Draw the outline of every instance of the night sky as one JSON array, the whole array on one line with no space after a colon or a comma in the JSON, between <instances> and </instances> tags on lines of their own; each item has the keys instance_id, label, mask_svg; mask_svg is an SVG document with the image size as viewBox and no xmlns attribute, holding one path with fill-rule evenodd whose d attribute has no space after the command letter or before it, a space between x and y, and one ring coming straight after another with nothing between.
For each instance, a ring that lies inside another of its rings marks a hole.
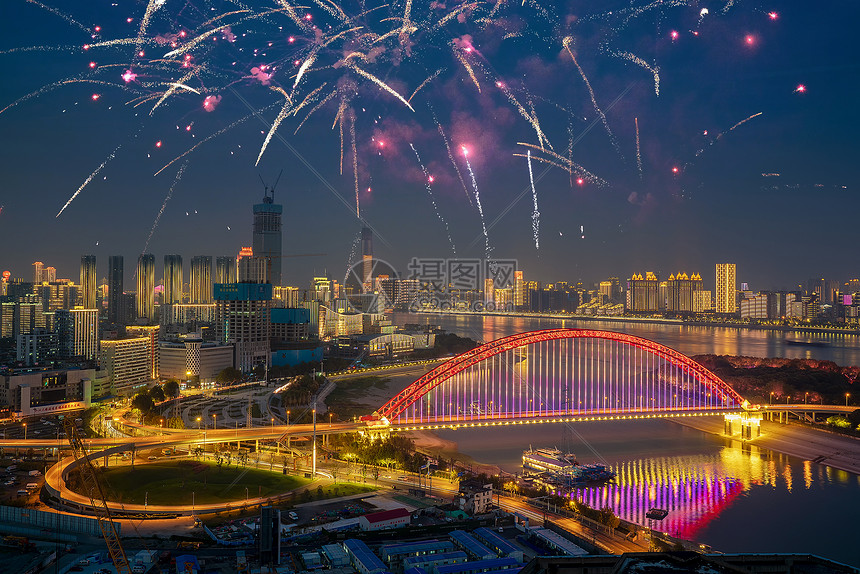
<instances>
[{"instance_id":1,"label":"night sky","mask_svg":"<svg viewBox=\"0 0 860 574\"><path fill-rule=\"evenodd\" d=\"M350 128L354 125L358 152L356 161L361 217L377 231L376 255L404 271L411 257L453 257L443 218L460 258L485 256L480 214L462 146L474 171L493 257L518 260L528 279L592 282L643 271L700 273L713 289L715 262L737 262L739 279L754 289L790 288L818 275L843 281L859 275L854 249L858 241L858 68L855 37L860 5L852 2L748 1L525 2L471 3L413 1L405 24L403 1L358 18L359 2L340 4L349 21L324 0L297 11L300 26L274 1L166 0L153 11L137 57L134 44L147 1L3 0L0 12L0 131L3 143L0 159L0 269L31 279L33 261L40 260L77 282L80 254L95 254L103 278L109 254L124 254L128 282L163 205L164 209L146 250L156 255L158 279L164 254L200 255L234 255L251 241L251 208L283 170L275 197L284 207L284 254L327 253L284 261L284 283L305 286L315 271L341 278L362 223L357 219ZM568 171L539 161L550 154L532 149L539 208L539 250L533 236L533 200L524 143L541 146L533 123L534 117L554 152L589 171ZM308 166L276 136L254 167L270 125L285 105L287 95L300 111L285 118L276 132L312 167ZM612 133L604 126L564 41L566 37ZM439 71L410 101L414 111L369 78L374 77L404 98ZM156 172L208 136L230 127L155 176ZM107 158L105 165L58 218L62 206ZM126 38L131 42L82 50L82 45ZM638 169L634 118L639 124L642 171ZM433 115L443 127L455 161L450 160ZM433 180L430 193L412 144ZM26 97L65 78L78 80ZM342 120L344 142L342 175L339 116ZM173 42L182 52L165 60ZM659 97L651 72L659 67ZM174 91L153 110L172 82ZM296 87L296 73L312 57ZM296 133L299 123L328 96Z\"/></svg>"}]
</instances>

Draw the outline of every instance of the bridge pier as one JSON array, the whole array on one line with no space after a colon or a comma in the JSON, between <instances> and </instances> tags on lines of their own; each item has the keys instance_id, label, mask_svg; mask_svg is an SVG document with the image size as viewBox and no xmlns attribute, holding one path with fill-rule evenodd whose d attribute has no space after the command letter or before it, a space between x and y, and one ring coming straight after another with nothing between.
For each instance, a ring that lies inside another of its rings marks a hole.
<instances>
[{"instance_id":1,"label":"bridge pier","mask_svg":"<svg viewBox=\"0 0 860 574\"><path fill-rule=\"evenodd\" d=\"M726 436L733 437L739 435L742 440L750 440L757 438L761 435L761 425L762 415L758 413L752 413L745 411L739 414L728 414L724 415L724 432Z\"/></svg>"}]
</instances>

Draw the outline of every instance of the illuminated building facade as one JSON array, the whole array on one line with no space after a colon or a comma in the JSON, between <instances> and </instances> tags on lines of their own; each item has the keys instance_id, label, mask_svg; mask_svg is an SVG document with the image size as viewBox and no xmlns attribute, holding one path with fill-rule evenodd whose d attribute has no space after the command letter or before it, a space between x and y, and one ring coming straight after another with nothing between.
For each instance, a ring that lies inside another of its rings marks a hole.
<instances>
[{"instance_id":1,"label":"illuminated building facade","mask_svg":"<svg viewBox=\"0 0 860 574\"><path fill-rule=\"evenodd\" d=\"M153 254L141 254L138 259L137 273L136 274L137 279L136 306L137 318L142 319L148 322L153 322L155 315L155 258Z\"/></svg>"},{"instance_id":2,"label":"illuminated building facade","mask_svg":"<svg viewBox=\"0 0 860 574\"><path fill-rule=\"evenodd\" d=\"M244 372L249 372L255 367L270 363L270 333L272 289L272 284L234 283L236 284L216 284L214 288L214 296L216 308L216 317L215 326L216 338L220 343L234 345L234 367Z\"/></svg>"},{"instance_id":3,"label":"illuminated building facade","mask_svg":"<svg viewBox=\"0 0 860 574\"><path fill-rule=\"evenodd\" d=\"M86 309L98 309L98 304L97 290L98 286L97 281L96 255L82 255L80 267L80 284L81 304Z\"/></svg>"},{"instance_id":4,"label":"illuminated building facade","mask_svg":"<svg viewBox=\"0 0 860 574\"><path fill-rule=\"evenodd\" d=\"M717 313L729 314L737 312L736 289L736 265L732 263L725 263L721 264L716 264L716 278L715 309Z\"/></svg>"},{"instance_id":5,"label":"illuminated building facade","mask_svg":"<svg viewBox=\"0 0 860 574\"><path fill-rule=\"evenodd\" d=\"M191 260L190 301L193 304L208 304L212 302L212 256L194 256Z\"/></svg>"},{"instance_id":6,"label":"illuminated building facade","mask_svg":"<svg viewBox=\"0 0 860 574\"><path fill-rule=\"evenodd\" d=\"M280 286L282 282L282 239L281 222L283 207L274 203L273 196L265 195L262 203L253 205L253 239L252 246L254 254L268 263L268 282Z\"/></svg>"},{"instance_id":7,"label":"illuminated building facade","mask_svg":"<svg viewBox=\"0 0 860 574\"><path fill-rule=\"evenodd\" d=\"M183 264L181 255L176 254L164 255L163 287L164 287L162 303L168 305L178 303L182 303L183 295Z\"/></svg>"},{"instance_id":8,"label":"illuminated building facade","mask_svg":"<svg viewBox=\"0 0 860 574\"><path fill-rule=\"evenodd\" d=\"M637 313L656 313L659 308L659 297L658 280L655 274L649 271L644 277L640 274L635 274L628 280L627 295L627 308L628 312Z\"/></svg>"},{"instance_id":9,"label":"illuminated building facade","mask_svg":"<svg viewBox=\"0 0 860 574\"><path fill-rule=\"evenodd\" d=\"M217 256L215 264L215 283L220 283L224 284L237 282L237 267L236 258L228 256Z\"/></svg>"}]
</instances>

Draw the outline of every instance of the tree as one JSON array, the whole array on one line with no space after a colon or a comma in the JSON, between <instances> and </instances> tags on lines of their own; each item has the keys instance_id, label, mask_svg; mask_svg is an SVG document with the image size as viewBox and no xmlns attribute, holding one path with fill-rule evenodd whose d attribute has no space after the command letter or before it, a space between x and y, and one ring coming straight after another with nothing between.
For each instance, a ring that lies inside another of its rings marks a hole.
<instances>
[{"instance_id":1,"label":"tree","mask_svg":"<svg viewBox=\"0 0 860 574\"><path fill-rule=\"evenodd\" d=\"M166 397L173 398L179 396L179 382L174 379L169 379L163 386L163 390Z\"/></svg>"},{"instance_id":2,"label":"tree","mask_svg":"<svg viewBox=\"0 0 860 574\"><path fill-rule=\"evenodd\" d=\"M152 399L156 402L161 402L165 400L165 392L161 386L156 385L149 389L149 394Z\"/></svg>"},{"instance_id":3,"label":"tree","mask_svg":"<svg viewBox=\"0 0 860 574\"><path fill-rule=\"evenodd\" d=\"M149 394L145 393L139 393L133 398L132 402L132 406L140 411L145 415L152 411L154 407L154 402L152 398Z\"/></svg>"},{"instance_id":4,"label":"tree","mask_svg":"<svg viewBox=\"0 0 860 574\"><path fill-rule=\"evenodd\" d=\"M241 371L232 367L228 367L220 371L216 376L216 382L224 384L235 382L241 380L243 376Z\"/></svg>"}]
</instances>

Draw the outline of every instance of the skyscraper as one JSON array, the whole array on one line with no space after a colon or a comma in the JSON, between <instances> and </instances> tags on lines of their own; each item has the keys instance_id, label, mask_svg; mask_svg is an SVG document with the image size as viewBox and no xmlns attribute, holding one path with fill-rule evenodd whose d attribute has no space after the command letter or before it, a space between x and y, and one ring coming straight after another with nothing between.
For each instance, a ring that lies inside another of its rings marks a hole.
<instances>
[{"instance_id":1,"label":"skyscraper","mask_svg":"<svg viewBox=\"0 0 860 574\"><path fill-rule=\"evenodd\" d=\"M193 256L191 262L191 272L190 289L191 293L190 302L193 304L208 304L212 302L212 256Z\"/></svg>"},{"instance_id":2,"label":"skyscraper","mask_svg":"<svg viewBox=\"0 0 860 574\"><path fill-rule=\"evenodd\" d=\"M98 359L99 344L98 321L98 309L74 309L70 311L72 320L73 345L71 351L73 356L80 356L90 360L94 360Z\"/></svg>"},{"instance_id":3,"label":"skyscraper","mask_svg":"<svg viewBox=\"0 0 860 574\"><path fill-rule=\"evenodd\" d=\"M182 292L183 278L182 259L181 255L175 254L164 256L164 264L163 285L164 289L163 296L163 303L166 304L182 303Z\"/></svg>"},{"instance_id":4,"label":"skyscraper","mask_svg":"<svg viewBox=\"0 0 860 574\"><path fill-rule=\"evenodd\" d=\"M43 274L43 282L47 281L48 282L56 282L56 267L49 266L44 269Z\"/></svg>"},{"instance_id":5,"label":"skyscraper","mask_svg":"<svg viewBox=\"0 0 860 574\"><path fill-rule=\"evenodd\" d=\"M269 280L273 285L282 286L281 262L282 256L282 243L281 220L283 208L280 204L274 204L273 194L270 198L267 191L262 203L253 205L253 237L252 248L255 256L266 259L269 264Z\"/></svg>"},{"instance_id":6,"label":"skyscraper","mask_svg":"<svg viewBox=\"0 0 860 574\"><path fill-rule=\"evenodd\" d=\"M34 271L34 279L33 281L35 285L39 285L42 283L44 275L43 274L44 265L42 261L37 261L33 263Z\"/></svg>"},{"instance_id":7,"label":"skyscraper","mask_svg":"<svg viewBox=\"0 0 860 574\"><path fill-rule=\"evenodd\" d=\"M153 254L141 254L138 259L137 274L137 299L136 303L137 317L145 319L148 322L153 322L155 315L154 311L155 281L155 258Z\"/></svg>"},{"instance_id":8,"label":"skyscraper","mask_svg":"<svg viewBox=\"0 0 860 574\"><path fill-rule=\"evenodd\" d=\"M362 257L362 279L363 283L368 289L372 288L373 253L372 229L365 227L361 231Z\"/></svg>"},{"instance_id":9,"label":"skyscraper","mask_svg":"<svg viewBox=\"0 0 860 574\"><path fill-rule=\"evenodd\" d=\"M736 292L736 265L731 263L726 263L722 264L716 264L716 280L715 309L717 313L734 313L737 311Z\"/></svg>"},{"instance_id":10,"label":"skyscraper","mask_svg":"<svg viewBox=\"0 0 860 574\"><path fill-rule=\"evenodd\" d=\"M97 286L96 255L82 255L80 269L80 287L82 294L82 306L86 309L97 309Z\"/></svg>"},{"instance_id":11,"label":"skyscraper","mask_svg":"<svg viewBox=\"0 0 860 574\"><path fill-rule=\"evenodd\" d=\"M227 256L219 256L216 258L215 269L215 283L225 284L237 282L237 271L236 258Z\"/></svg>"},{"instance_id":12,"label":"skyscraper","mask_svg":"<svg viewBox=\"0 0 860 574\"><path fill-rule=\"evenodd\" d=\"M119 324L123 319L121 310L122 306L122 295L124 291L124 282L123 255L109 256L108 285L108 319L110 323Z\"/></svg>"}]
</instances>

